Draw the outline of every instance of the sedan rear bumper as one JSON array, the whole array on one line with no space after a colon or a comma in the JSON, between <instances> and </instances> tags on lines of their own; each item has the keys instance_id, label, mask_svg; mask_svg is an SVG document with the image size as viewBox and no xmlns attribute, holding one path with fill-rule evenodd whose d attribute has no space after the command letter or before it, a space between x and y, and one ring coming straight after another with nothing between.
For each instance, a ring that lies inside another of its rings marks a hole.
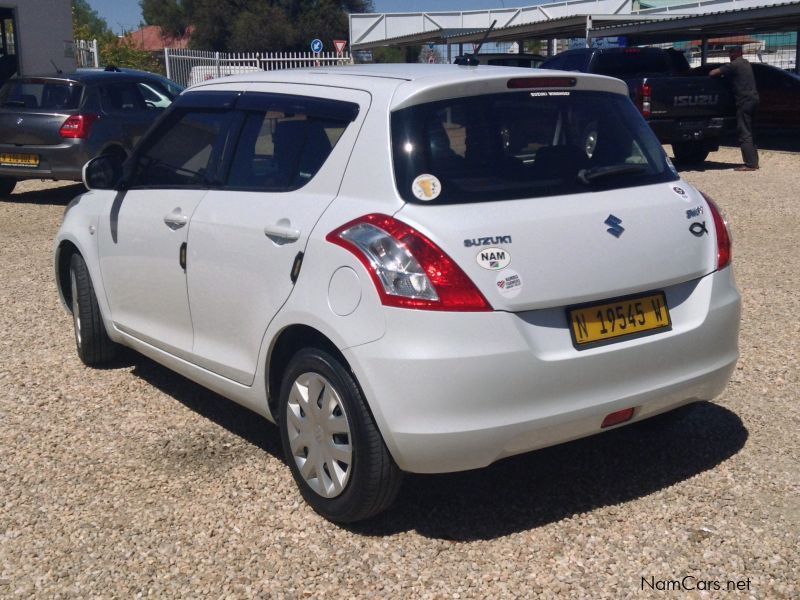
<instances>
[{"instance_id":1,"label":"sedan rear bumper","mask_svg":"<svg viewBox=\"0 0 800 600\"><path fill-rule=\"evenodd\" d=\"M387 445L401 470L426 473L448 472L483 467L501 458L601 432L602 419L611 412L634 407L634 422L697 400L710 400L722 392L736 363L740 302L730 267L704 278L665 289L673 323L671 331L580 351L573 348L564 309L550 309L518 313L431 313L387 308L387 334L380 340L343 351L362 386Z\"/></svg>"}]
</instances>

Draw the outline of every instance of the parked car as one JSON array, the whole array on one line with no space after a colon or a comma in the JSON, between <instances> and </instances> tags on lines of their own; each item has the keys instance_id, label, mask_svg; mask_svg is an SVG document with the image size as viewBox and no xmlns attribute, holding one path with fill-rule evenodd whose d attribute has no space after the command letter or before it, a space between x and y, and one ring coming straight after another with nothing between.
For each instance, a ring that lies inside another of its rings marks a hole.
<instances>
[{"instance_id":1,"label":"parked car","mask_svg":"<svg viewBox=\"0 0 800 600\"><path fill-rule=\"evenodd\" d=\"M480 65L504 66L528 68L538 68L544 61L545 57L537 54L519 53L514 54L510 53L486 53L474 55Z\"/></svg>"},{"instance_id":2,"label":"parked car","mask_svg":"<svg viewBox=\"0 0 800 600\"><path fill-rule=\"evenodd\" d=\"M540 68L594 73L619 78L627 83L630 96L662 143L672 145L676 160L686 164L702 163L711 151L718 149L721 135L735 123L732 95L727 86L717 79L691 72L685 57L681 52L656 48L584 48L565 51L544 62Z\"/></svg>"},{"instance_id":3,"label":"parked car","mask_svg":"<svg viewBox=\"0 0 800 600\"><path fill-rule=\"evenodd\" d=\"M767 64L752 62L752 66L757 88L760 98L760 102L755 123L756 129L782 130L791 129L800 129L800 76ZM704 75L722 64L707 64L691 70Z\"/></svg>"},{"instance_id":4,"label":"parked car","mask_svg":"<svg viewBox=\"0 0 800 600\"><path fill-rule=\"evenodd\" d=\"M437 473L481 468L504 457L597 433L720 394L736 362L740 299L734 283L728 229L715 203L681 179L619 80L604 77L499 67L397 64L247 74L197 85L183 93L123 165L118 156L95 157L85 168L86 193L69 204L55 242L55 274L62 301L73 317L78 356L89 366L111 361L118 346L128 346L278 423L287 462L305 500L326 518L339 522L362 520L390 506L404 472ZM598 137L590 154L583 146L583 130L594 122Z\"/></svg>"},{"instance_id":5,"label":"parked car","mask_svg":"<svg viewBox=\"0 0 800 600\"><path fill-rule=\"evenodd\" d=\"M170 105L182 88L160 76L143 72L114 70L79 70L71 74L52 77L20 77L9 80L0 91L0 198L9 195L19 180L30 179L80 180L83 165L91 158L100 154L116 154L121 157L129 155L134 145L166 107Z\"/></svg>"}]
</instances>

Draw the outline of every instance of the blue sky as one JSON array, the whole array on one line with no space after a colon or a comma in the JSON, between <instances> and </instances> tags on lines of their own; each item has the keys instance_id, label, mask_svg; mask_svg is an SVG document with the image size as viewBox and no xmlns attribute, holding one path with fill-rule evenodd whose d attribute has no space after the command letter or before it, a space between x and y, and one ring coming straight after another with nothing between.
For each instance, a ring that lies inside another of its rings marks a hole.
<instances>
[{"instance_id":1,"label":"blue sky","mask_svg":"<svg viewBox=\"0 0 800 600\"><path fill-rule=\"evenodd\" d=\"M491 8L523 6L537 4L540 0L517 1L513 0L373 0L376 12L410 12L452 10L470 10ZM123 30L130 30L137 29L142 20L139 0L89 0L89 4L106 20L111 28L118 34Z\"/></svg>"}]
</instances>

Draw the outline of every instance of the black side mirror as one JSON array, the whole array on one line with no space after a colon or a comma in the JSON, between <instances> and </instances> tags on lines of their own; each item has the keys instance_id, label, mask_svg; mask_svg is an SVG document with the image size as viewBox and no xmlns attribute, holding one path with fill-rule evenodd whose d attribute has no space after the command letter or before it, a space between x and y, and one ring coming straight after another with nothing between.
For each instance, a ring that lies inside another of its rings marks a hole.
<instances>
[{"instance_id":1,"label":"black side mirror","mask_svg":"<svg viewBox=\"0 0 800 600\"><path fill-rule=\"evenodd\" d=\"M109 154L99 156L90 160L84 165L82 175L83 183L88 190L107 190L116 189L122 178L123 172L123 166L126 158L120 154Z\"/></svg>"}]
</instances>

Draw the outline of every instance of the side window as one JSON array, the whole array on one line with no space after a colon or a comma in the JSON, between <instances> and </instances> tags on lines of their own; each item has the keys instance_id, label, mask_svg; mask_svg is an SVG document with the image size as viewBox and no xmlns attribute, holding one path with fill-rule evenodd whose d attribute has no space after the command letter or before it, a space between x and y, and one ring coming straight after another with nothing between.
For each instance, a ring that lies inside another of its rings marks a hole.
<instances>
[{"instance_id":1,"label":"side window","mask_svg":"<svg viewBox=\"0 0 800 600\"><path fill-rule=\"evenodd\" d=\"M215 168L219 161L229 128L231 111L178 110L146 141L136 156L129 179L129 187L205 187L213 176Z\"/></svg>"},{"instance_id":2,"label":"side window","mask_svg":"<svg viewBox=\"0 0 800 600\"><path fill-rule=\"evenodd\" d=\"M289 99L275 95L269 99L265 98L264 110L247 110L244 123L233 158L226 185L233 189L276 191L291 191L302 187L313 178L325 162L348 125L357 113L357 105L348 103L315 99L305 100L301 98Z\"/></svg>"},{"instance_id":3,"label":"side window","mask_svg":"<svg viewBox=\"0 0 800 600\"><path fill-rule=\"evenodd\" d=\"M143 98L136 84L131 82L119 82L115 83L104 84L100 88L102 105L104 110L110 112L124 112L141 110L145 110L146 106Z\"/></svg>"},{"instance_id":4,"label":"side window","mask_svg":"<svg viewBox=\"0 0 800 600\"><path fill-rule=\"evenodd\" d=\"M159 82L148 81L146 82L139 82L136 84L140 93L143 98L147 108L157 108L161 109L166 108L171 104L175 96L167 91Z\"/></svg>"},{"instance_id":5,"label":"side window","mask_svg":"<svg viewBox=\"0 0 800 600\"><path fill-rule=\"evenodd\" d=\"M546 68L554 70L563 70L564 66L565 58L567 57L561 56L557 56L547 60Z\"/></svg>"}]
</instances>

